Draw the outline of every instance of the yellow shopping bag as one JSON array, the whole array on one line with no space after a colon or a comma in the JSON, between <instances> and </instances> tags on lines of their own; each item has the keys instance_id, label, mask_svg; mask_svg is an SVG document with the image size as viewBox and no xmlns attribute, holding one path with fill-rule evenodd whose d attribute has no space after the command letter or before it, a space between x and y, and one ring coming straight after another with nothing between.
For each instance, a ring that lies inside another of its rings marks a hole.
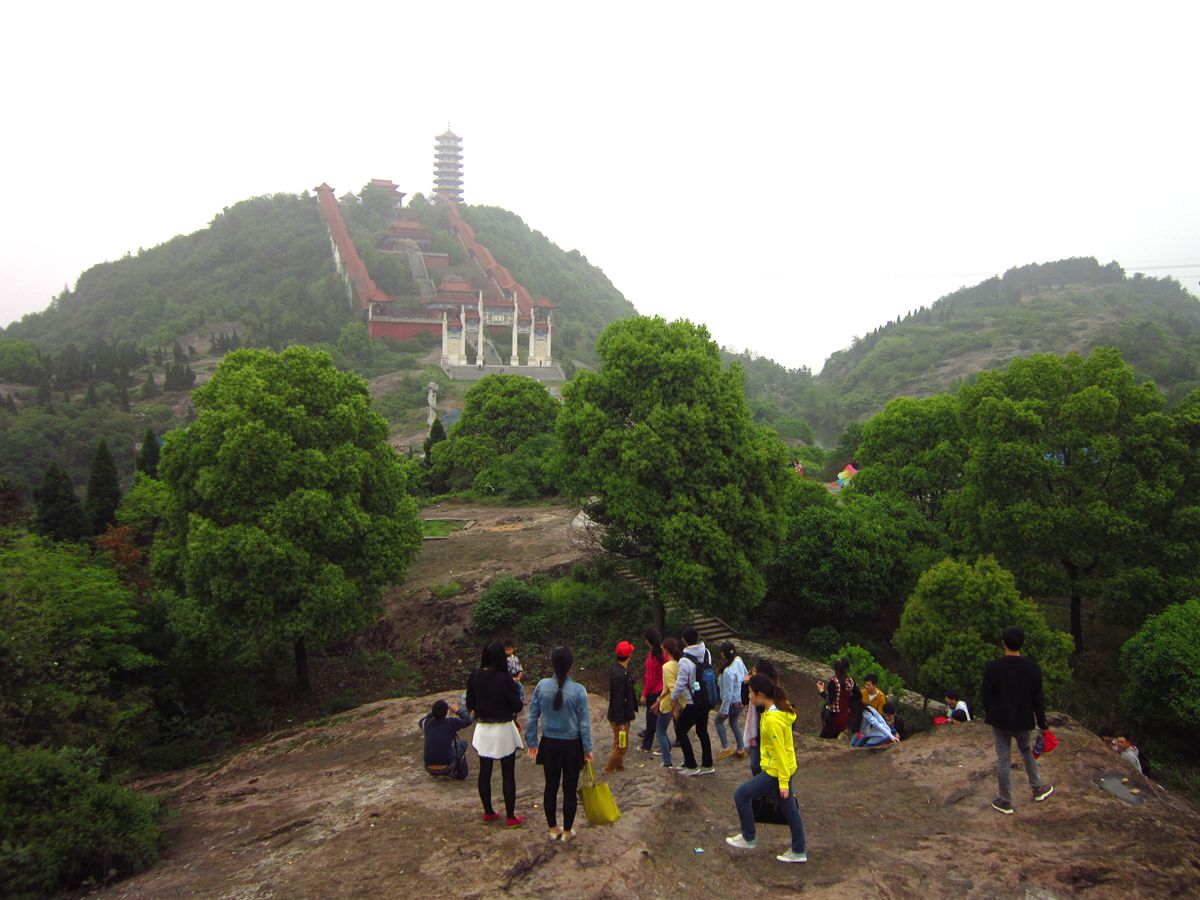
<instances>
[{"instance_id":1,"label":"yellow shopping bag","mask_svg":"<svg viewBox=\"0 0 1200 900\"><path fill-rule=\"evenodd\" d=\"M609 785L605 782L597 780L591 761L587 762L585 768L581 785L577 791L589 825L593 826L611 824L620 818L621 814L614 799Z\"/></svg>"}]
</instances>

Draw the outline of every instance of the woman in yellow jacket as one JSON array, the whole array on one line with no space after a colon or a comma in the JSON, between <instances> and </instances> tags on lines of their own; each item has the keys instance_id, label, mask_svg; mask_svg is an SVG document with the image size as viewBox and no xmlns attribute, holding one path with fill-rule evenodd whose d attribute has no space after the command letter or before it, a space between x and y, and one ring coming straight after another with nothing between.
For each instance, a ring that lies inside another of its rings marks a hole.
<instances>
[{"instance_id":1,"label":"woman in yellow jacket","mask_svg":"<svg viewBox=\"0 0 1200 900\"><path fill-rule=\"evenodd\" d=\"M663 672L663 689L657 701L653 704L652 709L658 717L656 721L656 736L659 747L658 755L662 755L662 767L673 768L671 749L671 739L668 734L668 726L673 722L671 694L677 681L680 651L676 638L667 638L660 642L664 656ZM686 692L677 700L681 707L686 705L688 696Z\"/></svg>"},{"instance_id":2,"label":"woman in yellow jacket","mask_svg":"<svg viewBox=\"0 0 1200 900\"><path fill-rule=\"evenodd\" d=\"M736 789L734 799L741 826L740 833L725 839L729 845L743 849L753 849L756 845L756 826L753 813L753 801L758 797L774 796L789 826L791 837L791 848L776 857L780 861L790 863L807 863L804 827L791 784L797 765L792 735L792 724L796 718L796 711L787 700L785 692L766 675L756 674L749 681L749 701L763 712L758 725L762 771Z\"/></svg>"}]
</instances>

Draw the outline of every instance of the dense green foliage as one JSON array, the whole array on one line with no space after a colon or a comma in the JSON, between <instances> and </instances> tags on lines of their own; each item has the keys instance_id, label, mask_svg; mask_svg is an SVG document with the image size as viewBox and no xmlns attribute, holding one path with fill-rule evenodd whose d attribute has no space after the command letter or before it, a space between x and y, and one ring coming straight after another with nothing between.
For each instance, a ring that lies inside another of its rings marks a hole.
<instances>
[{"instance_id":1,"label":"dense green foliage","mask_svg":"<svg viewBox=\"0 0 1200 900\"><path fill-rule=\"evenodd\" d=\"M159 470L171 493L166 532L160 531L154 550L154 572L181 595L171 614L175 631L216 666L255 668L287 648L295 649L298 683L307 688L307 648L340 639L368 625L376 614L383 585L400 581L420 545L421 531L414 501L407 494L408 468L388 445L386 422L370 410L366 383L355 375L337 372L329 355L295 346L278 355L265 351L239 350L228 356L211 379L193 395L200 416L189 428L168 433Z\"/></svg>"},{"instance_id":2,"label":"dense green foliage","mask_svg":"<svg viewBox=\"0 0 1200 900\"><path fill-rule=\"evenodd\" d=\"M959 392L958 399L971 453L963 469L963 490L957 501L956 526L971 544L993 553L1019 577L1025 589L1041 596L1066 595L1071 599L1071 629L1077 650L1083 647L1082 610L1084 598L1096 596L1104 580L1149 557L1156 545L1155 524L1160 512L1174 502L1189 448L1174 437L1172 419L1162 411L1163 396L1151 385L1136 383L1133 371L1113 348L1099 348L1088 357L1036 355L1012 362L1004 371L985 373Z\"/></svg>"},{"instance_id":3,"label":"dense green foliage","mask_svg":"<svg viewBox=\"0 0 1200 900\"><path fill-rule=\"evenodd\" d=\"M1158 733L1177 748L1192 753L1200 736L1200 599L1192 599L1184 603L1174 604L1159 614L1148 618L1136 634L1121 648L1120 665L1127 680L1121 698L1121 710L1130 722Z\"/></svg>"},{"instance_id":4,"label":"dense green foliage","mask_svg":"<svg viewBox=\"0 0 1200 900\"><path fill-rule=\"evenodd\" d=\"M160 457L160 445L158 437L152 428L147 430L142 439L142 444L136 459L136 471L142 473L151 478L157 478L157 470Z\"/></svg>"},{"instance_id":5,"label":"dense green foliage","mask_svg":"<svg viewBox=\"0 0 1200 900\"><path fill-rule=\"evenodd\" d=\"M104 780L96 754L69 749L22 748L12 749L0 744L0 893L10 898L37 898L58 895L62 890L80 885L86 879L99 884L149 868L158 860L157 800Z\"/></svg>"},{"instance_id":6,"label":"dense green foliage","mask_svg":"<svg viewBox=\"0 0 1200 900\"><path fill-rule=\"evenodd\" d=\"M1001 654L1000 636L1007 625L1022 626L1027 639L1022 653L1041 665L1048 702L1054 703L1070 680L1068 660L1072 648L1069 635L1051 630L1034 602L1020 596L1013 576L989 556L970 564L947 559L933 566L921 576L902 613L894 643L916 675L917 687L928 696L940 697L945 690L956 690L973 706L979 703L983 665Z\"/></svg>"},{"instance_id":7,"label":"dense green foliage","mask_svg":"<svg viewBox=\"0 0 1200 900\"><path fill-rule=\"evenodd\" d=\"M522 617L535 611L543 600L537 588L509 576L501 576L494 581L475 603L472 609L471 624L472 630L479 636L490 637L512 628Z\"/></svg>"},{"instance_id":8,"label":"dense green foliage","mask_svg":"<svg viewBox=\"0 0 1200 900\"><path fill-rule=\"evenodd\" d=\"M338 276L334 273L326 234L314 199L308 195L277 194L243 201L219 213L207 228L113 262L98 264L82 274L73 290L64 290L44 312L28 315L7 329L7 336L35 341L41 349L57 351L73 341L82 347L98 336L108 339L167 345L188 331L205 330L210 323L236 323L249 345L279 346L290 342L334 339L350 314Z\"/></svg>"},{"instance_id":9,"label":"dense green foliage","mask_svg":"<svg viewBox=\"0 0 1200 900\"><path fill-rule=\"evenodd\" d=\"M472 490L480 494L518 500L530 499L553 491L553 479L542 463L553 442L553 434L560 405L540 382L520 375L487 375L467 391L461 416L444 440L430 445L430 483L435 492L457 492Z\"/></svg>"},{"instance_id":10,"label":"dense green foliage","mask_svg":"<svg viewBox=\"0 0 1200 900\"><path fill-rule=\"evenodd\" d=\"M0 740L11 745L94 746L109 751L129 751L140 737L138 722L146 713L147 697L130 687L129 676L154 662L135 646L142 629L132 593L119 580L111 568L92 560L78 547L44 542L36 537L5 534L0 539Z\"/></svg>"},{"instance_id":11,"label":"dense green foliage","mask_svg":"<svg viewBox=\"0 0 1200 900\"><path fill-rule=\"evenodd\" d=\"M767 611L773 621L799 620L808 623L830 623L842 628L850 623L871 621L884 609L895 615L923 570L944 555L936 528L904 499L851 494L839 503L820 485L805 479L794 487L786 521L787 532L776 556L767 569L770 587Z\"/></svg>"},{"instance_id":12,"label":"dense green foliage","mask_svg":"<svg viewBox=\"0 0 1200 900\"><path fill-rule=\"evenodd\" d=\"M604 527L604 546L632 560L651 578L660 596L676 597L694 608L725 614L750 607L762 598L767 586L760 567L774 552L783 530L783 502L789 477L784 449L775 436L751 424L738 366L725 367L705 328L681 320L670 324L659 318L633 318L614 323L602 334L598 349L603 362L600 372L581 372L564 388L564 406L558 422L560 484L572 501L588 503L589 514Z\"/></svg>"}]
</instances>

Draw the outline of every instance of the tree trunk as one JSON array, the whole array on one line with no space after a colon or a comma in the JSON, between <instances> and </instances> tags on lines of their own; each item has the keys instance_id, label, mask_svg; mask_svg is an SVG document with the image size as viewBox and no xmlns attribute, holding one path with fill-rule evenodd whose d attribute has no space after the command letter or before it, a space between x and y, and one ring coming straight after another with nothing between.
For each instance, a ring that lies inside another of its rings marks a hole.
<instances>
[{"instance_id":1,"label":"tree trunk","mask_svg":"<svg viewBox=\"0 0 1200 900\"><path fill-rule=\"evenodd\" d=\"M307 694L312 690L309 676L308 657L304 637L296 638L294 647L297 685L299 692Z\"/></svg>"},{"instance_id":2,"label":"tree trunk","mask_svg":"<svg viewBox=\"0 0 1200 900\"><path fill-rule=\"evenodd\" d=\"M1071 633L1074 640L1074 649L1076 654L1082 652L1084 648L1082 629L1081 612L1082 599L1077 584L1072 580L1070 591L1070 621Z\"/></svg>"}]
</instances>

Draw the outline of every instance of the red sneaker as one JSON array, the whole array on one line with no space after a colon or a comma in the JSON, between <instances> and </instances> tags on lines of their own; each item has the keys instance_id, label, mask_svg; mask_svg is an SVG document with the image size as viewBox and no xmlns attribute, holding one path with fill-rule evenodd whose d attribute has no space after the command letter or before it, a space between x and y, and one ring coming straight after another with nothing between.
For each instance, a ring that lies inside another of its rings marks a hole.
<instances>
[{"instance_id":1,"label":"red sneaker","mask_svg":"<svg viewBox=\"0 0 1200 900\"><path fill-rule=\"evenodd\" d=\"M500 819L500 814L495 812L491 813L484 813L481 820L485 823L489 823L494 822Z\"/></svg>"},{"instance_id":2,"label":"red sneaker","mask_svg":"<svg viewBox=\"0 0 1200 900\"><path fill-rule=\"evenodd\" d=\"M505 826L511 828L515 828L523 826L525 820L524 816L507 817L505 821Z\"/></svg>"}]
</instances>

